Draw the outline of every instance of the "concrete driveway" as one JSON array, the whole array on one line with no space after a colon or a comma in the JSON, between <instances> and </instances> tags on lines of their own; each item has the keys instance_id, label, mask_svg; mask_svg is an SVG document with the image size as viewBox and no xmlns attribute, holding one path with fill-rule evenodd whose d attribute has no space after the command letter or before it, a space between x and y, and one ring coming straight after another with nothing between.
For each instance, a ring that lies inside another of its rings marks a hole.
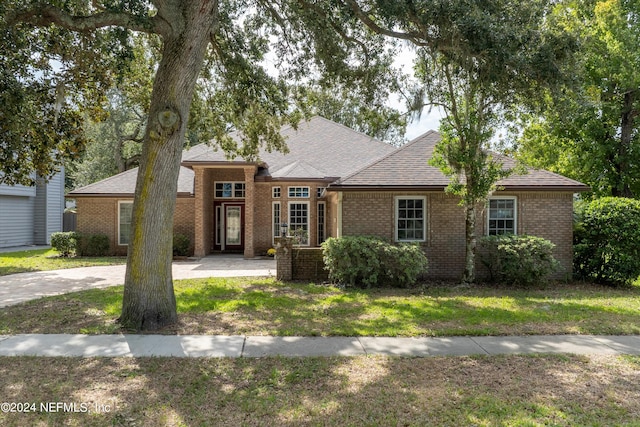
<instances>
[{"instance_id":1,"label":"concrete driveway","mask_svg":"<svg viewBox=\"0 0 640 427\"><path fill-rule=\"evenodd\" d=\"M0 307L3 307L46 296L56 295L94 288L103 288L124 283L125 271L125 265L87 267L28 273L22 273L5 276L0 276ZM215 255L202 258L195 261L184 261L174 262L172 270L174 279L202 278L211 277L253 277L276 276L276 262L271 259L264 259L246 260L240 255Z\"/></svg>"}]
</instances>

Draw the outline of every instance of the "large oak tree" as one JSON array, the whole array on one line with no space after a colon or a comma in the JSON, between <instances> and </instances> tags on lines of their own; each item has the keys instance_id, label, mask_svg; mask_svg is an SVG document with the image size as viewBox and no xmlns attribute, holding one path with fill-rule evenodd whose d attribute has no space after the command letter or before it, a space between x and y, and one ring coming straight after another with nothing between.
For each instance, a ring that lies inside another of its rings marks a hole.
<instances>
[{"instance_id":1,"label":"large oak tree","mask_svg":"<svg viewBox=\"0 0 640 427\"><path fill-rule=\"evenodd\" d=\"M139 330L157 329L178 321L171 272L173 217L180 160L195 88L210 92L206 102L195 105L205 111L202 136L215 138L220 146L231 155L255 157L259 146L264 144L269 149L286 149L278 131L285 120L294 123L301 117L291 112L289 94L284 79L303 79L315 70L327 79L363 85L363 96L376 89L367 84L370 74L379 70L378 60L388 61L383 44L330 7L324 9L297 1L153 0L122 1L118 0L26 1L8 0L0 5L0 43L2 99L13 110L4 110L0 132L4 178L8 182L27 182L33 170L46 177L54 171L51 156L60 158L71 154L83 144L79 112L96 109L102 97L131 57L130 32L146 33L158 38L161 58L156 69L145 128L133 210L131 242L128 255L121 322L124 327ZM272 77L261 65L274 39L277 65L283 78ZM230 128L238 129L243 136L241 145L237 147L227 134Z\"/></svg>"}]
</instances>

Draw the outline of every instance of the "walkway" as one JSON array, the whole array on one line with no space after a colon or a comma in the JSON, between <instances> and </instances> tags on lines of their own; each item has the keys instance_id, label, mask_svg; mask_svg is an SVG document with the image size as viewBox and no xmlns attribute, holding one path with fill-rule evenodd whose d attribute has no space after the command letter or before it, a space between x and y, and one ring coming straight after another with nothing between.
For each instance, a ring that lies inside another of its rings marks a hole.
<instances>
[{"instance_id":1,"label":"walkway","mask_svg":"<svg viewBox=\"0 0 640 427\"><path fill-rule=\"evenodd\" d=\"M12 305L37 298L96 288L103 288L124 283L125 271L125 265L87 267L16 274L4 276L0 276L0 307ZM216 277L237 277L276 276L276 265L274 260L270 259L245 260L241 255L215 255L202 258L198 260L174 262L172 271L174 279L182 279Z\"/></svg>"},{"instance_id":2,"label":"walkway","mask_svg":"<svg viewBox=\"0 0 640 427\"><path fill-rule=\"evenodd\" d=\"M368 337L279 337L263 336L143 335L51 335L28 335L0 336L0 356L45 356L90 357L213 357L249 358L272 356L302 357L325 356L353 356L376 355L411 357L517 354L551 353L616 355L627 354L640 355L640 336L582 336L568 335L556 336L408 338Z\"/></svg>"}]
</instances>

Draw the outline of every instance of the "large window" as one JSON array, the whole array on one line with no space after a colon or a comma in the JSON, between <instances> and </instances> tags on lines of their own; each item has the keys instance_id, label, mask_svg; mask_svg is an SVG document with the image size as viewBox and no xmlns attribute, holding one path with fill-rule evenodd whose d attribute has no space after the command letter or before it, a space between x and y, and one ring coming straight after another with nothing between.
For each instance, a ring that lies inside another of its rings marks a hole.
<instances>
[{"instance_id":1,"label":"large window","mask_svg":"<svg viewBox=\"0 0 640 427\"><path fill-rule=\"evenodd\" d=\"M215 182L215 198L245 198L245 182Z\"/></svg>"},{"instance_id":2,"label":"large window","mask_svg":"<svg viewBox=\"0 0 640 427\"><path fill-rule=\"evenodd\" d=\"M130 240L132 217L132 210L133 202L127 201L120 201L118 204L118 245L128 245Z\"/></svg>"},{"instance_id":3,"label":"large window","mask_svg":"<svg viewBox=\"0 0 640 427\"><path fill-rule=\"evenodd\" d=\"M288 206L289 208L289 235L294 237L296 244L303 245L309 245L309 202L290 202Z\"/></svg>"},{"instance_id":4,"label":"large window","mask_svg":"<svg viewBox=\"0 0 640 427\"><path fill-rule=\"evenodd\" d=\"M396 241L426 241L426 198L422 197L396 197Z\"/></svg>"},{"instance_id":5,"label":"large window","mask_svg":"<svg viewBox=\"0 0 640 427\"><path fill-rule=\"evenodd\" d=\"M488 213L488 221L487 234L490 235L516 234L517 227L516 224L517 217L516 206L516 198L492 198L489 200Z\"/></svg>"}]
</instances>

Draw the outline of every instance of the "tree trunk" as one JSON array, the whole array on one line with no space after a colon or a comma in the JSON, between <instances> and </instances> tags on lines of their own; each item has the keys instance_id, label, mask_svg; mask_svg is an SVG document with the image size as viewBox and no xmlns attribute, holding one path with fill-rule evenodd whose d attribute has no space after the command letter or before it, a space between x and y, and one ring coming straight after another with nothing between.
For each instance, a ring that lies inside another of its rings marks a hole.
<instances>
[{"instance_id":1,"label":"tree trunk","mask_svg":"<svg viewBox=\"0 0 640 427\"><path fill-rule=\"evenodd\" d=\"M177 322L176 303L172 280L172 255L173 221L181 156L192 97L196 81L201 69L212 29L216 18L217 2L204 0L200 2L176 0L170 8L173 14L158 12L171 26L171 32L162 35L164 44L161 61L157 71L152 94L147 127L145 133L133 207L132 228L127 262L121 322L124 328L136 330L155 330Z\"/></svg>"},{"instance_id":2,"label":"tree trunk","mask_svg":"<svg viewBox=\"0 0 640 427\"><path fill-rule=\"evenodd\" d=\"M465 208L466 215L465 220L465 239L466 243L465 260L465 268L463 273L462 282L468 284L475 282L475 264L476 242L475 225L476 227L476 207L473 205L466 205Z\"/></svg>"},{"instance_id":3,"label":"tree trunk","mask_svg":"<svg viewBox=\"0 0 640 427\"><path fill-rule=\"evenodd\" d=\"M629 160L634 128L634 120L638 112L634 110L635 94L637 90L631 90L624 94L623 105L621 117L621 130L620 143L618 151L617 168L619 174L617 178L618 184L617 188L613 188L612 195L619 197L633 197L629 184L629 180L627 176L629 173Z\"/></svg>"}]
</instances>

